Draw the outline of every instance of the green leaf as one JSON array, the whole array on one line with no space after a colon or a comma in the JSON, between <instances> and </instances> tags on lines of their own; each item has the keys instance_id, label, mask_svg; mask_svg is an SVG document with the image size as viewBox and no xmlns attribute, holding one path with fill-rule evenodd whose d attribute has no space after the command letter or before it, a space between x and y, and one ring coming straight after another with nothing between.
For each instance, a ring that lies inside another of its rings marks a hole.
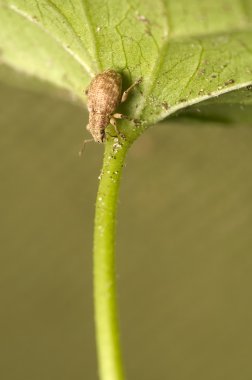
<instances>
[{"instance_id":1,"label":"green leaf","mask_svg":"<svg viewBox=\"0 0 252 380\"><path fill-rule=\"evenodd\" d=\"M236 104L243 102L251 104L251 91L241 91L252 84L252 2L248 0L214 0L206 2L199 0L157 0L154 5L152 0L139 1L97 0L42 0L38 1L20 0L9 0L0 2L0 39L1 61L17 70L51 83L69 91L80 100L85 101L83 91L95 74L107 68L113 68L123 74L125 87L135 79L142 76L143 80L140 88L126 105L127 111L147 125L153 124L178 110L214 97L216 103L221 102L221 95L231 91L236 94L233 100Z\"/></svg>"},{"instance_id":2,"label":"green leaf","mask_svg":"<svg viewBox=\"0 0 252 380\"><path fill-rule=\"evenodd\" d=\"M248 86L239 90L229 92L218 97L211 98L202 102L178 111L172 116L172 120L180 123L184 122L189 123L191 120L194 124L197 120L200 123L204 122L209 123L238 124L238 125L251 123L252 105L252 86Z\"/></svg>"}]
</instances>

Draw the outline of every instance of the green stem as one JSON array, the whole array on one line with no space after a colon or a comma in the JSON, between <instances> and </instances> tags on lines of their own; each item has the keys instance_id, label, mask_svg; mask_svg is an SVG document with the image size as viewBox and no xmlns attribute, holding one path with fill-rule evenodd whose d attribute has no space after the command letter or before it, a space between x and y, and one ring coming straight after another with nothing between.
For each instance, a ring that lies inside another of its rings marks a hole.
<instances>
[{"instance_id":1,"label":"green stem","mask_svg":"<svg viewBox=\"0 0 252 380\"><path fill-rule=\"evenodd\" d=\"M122 170L126 154L130 145L130 143L124 141L122 145L110 140L106 142L103 166L100 181L96 204L95 226L94 237L94 293L95 313L96 339L100 380L123 380L124 377L119 338L119 332L117 311L116 290L115 259L115 224L118 194Z\"/></svg>"}]
</instances>

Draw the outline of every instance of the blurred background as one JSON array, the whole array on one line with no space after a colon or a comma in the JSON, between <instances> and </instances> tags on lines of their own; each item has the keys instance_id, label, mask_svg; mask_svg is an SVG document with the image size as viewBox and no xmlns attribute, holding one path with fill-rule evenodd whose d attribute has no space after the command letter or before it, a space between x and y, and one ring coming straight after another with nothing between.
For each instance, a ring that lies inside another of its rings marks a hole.
<instances>
[{"instance_id":1,"label":"blurred background","mask_svg":"<svg viewBox=\"0 0 252 380\"><path fill-rule=\"evenodd\" d=\"M119 206L117 256L118 291L124 356L128 379L133 380L225 380L251 380L252 321L251 289L252 252L252 130L247 123L234 127L219 124L181 123L173 119L149 129L135 144L129 153L123 176ZM86 132L87 113L84 107L65 100L5 83L3 74L0 86L0 249L0 300L1 304L0 377L5 380L97 380L94 335L92 293L92 234L95 200L104 147L89 143L82 158L77 155Z\"/></svg>"}]
</instances>

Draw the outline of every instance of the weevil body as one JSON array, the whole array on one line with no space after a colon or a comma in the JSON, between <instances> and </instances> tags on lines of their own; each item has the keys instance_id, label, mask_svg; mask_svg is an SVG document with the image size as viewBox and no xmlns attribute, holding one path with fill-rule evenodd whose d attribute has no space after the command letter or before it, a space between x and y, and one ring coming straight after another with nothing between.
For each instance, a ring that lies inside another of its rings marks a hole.
<instances>
[{"instance_id":1,"label":"weevil body","mask_svg":"<svg viewBox=\"0 0 252 380\"><path fill-rule=\"evenodd\" d=\"M141 82L141 78L134 82L122 95L122 79L121 75L112 69L109 69L95 76L91 82L87 91L88 99L89 122L87 128L92 135L95 142L102 143L105 139L105 129L109 124L113 125L118 133L115 119L119 119L126 118L130 120L130 118L119 113L114 113L118 105L126 100L130 91ZM89 141L91 140L85 140L84 144Z\"/></svg>"},{"instance_id":2,"label":"weevil body","mask_svg":"<svg viewBox=\"0 0 252 380\"><path fill-rule=\"evenodd\" d=\"M122 79L120 74L113 70L109 69L95 76L95 77L91 82L87 92L88 94L88 100L89 122L87 128L90 132L96 142L102 143L105 138L105 129L109 124L113 114L117 107L121 101L122 93Z\"/></svg>"}]
</instances>

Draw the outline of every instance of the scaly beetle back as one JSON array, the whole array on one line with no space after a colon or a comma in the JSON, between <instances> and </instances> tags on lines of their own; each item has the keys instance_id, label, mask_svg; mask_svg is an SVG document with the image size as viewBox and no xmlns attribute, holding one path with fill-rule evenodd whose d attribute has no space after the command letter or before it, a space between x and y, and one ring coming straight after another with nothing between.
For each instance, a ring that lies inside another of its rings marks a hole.
<instances>
[{"instance_id":1,"label":"scaly beetle back","mask_svg":"<svg viewBox=\"0 0 252 380\"><path fill-rule=\"evenodd\" d=\"M96 142L103 143L105 136L105 128L109 125L110 121L110 117L113 113L117 107L121 100L122 92L122 78L120 74L113 70L109 69L99 74L91 81L87 92L88 96L88 103L87 103L89 114L89 123L87 127Z\"/></svg>"}]
</instances>

